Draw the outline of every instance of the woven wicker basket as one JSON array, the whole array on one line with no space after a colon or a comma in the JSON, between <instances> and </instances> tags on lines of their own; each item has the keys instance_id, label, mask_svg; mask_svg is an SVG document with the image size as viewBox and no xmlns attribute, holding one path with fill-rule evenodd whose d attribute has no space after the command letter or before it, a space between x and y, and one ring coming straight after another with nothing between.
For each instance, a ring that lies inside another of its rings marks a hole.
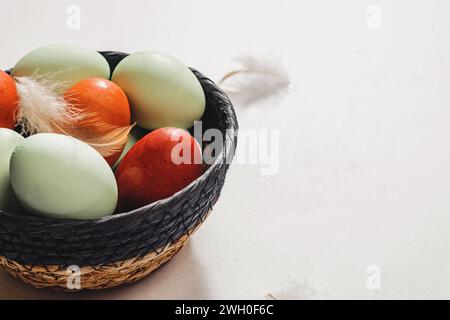
<instances>
[{"instance_id":1,"label":"woven wicker basket","mask_svg":"<svg viewBox=\"0 0 450 320\"><path fill-rule=\"evenodd\" d=\"M36 216L20 212L0 212L0 267L14 276L35 287L51 287L69 291L68 283L74 275L79 275L81 289L103 289L137 281L143 278L173 257L183 246L191 235L202 223L208 215L219 197L229 165L229 161L233 156L237 141L238 124L232 104L224 92L211 81L196 70L192 70L202 85L206 98L206 109L203 119L203 129L218 128L226 138L222 149L216 156L214 164L210 165L202 176L173 196L130 212L117 214L96 220L59 220ZM117 52L100 52L109 62L112 70L128 54Z\"/></svg>"}]
</instances>

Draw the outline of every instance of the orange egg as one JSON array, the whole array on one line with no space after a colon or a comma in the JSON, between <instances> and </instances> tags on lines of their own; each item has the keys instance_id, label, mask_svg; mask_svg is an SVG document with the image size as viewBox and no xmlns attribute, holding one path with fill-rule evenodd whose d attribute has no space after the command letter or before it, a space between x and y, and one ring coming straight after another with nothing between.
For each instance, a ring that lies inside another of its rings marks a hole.
<instances>
[{"instance_id":1,"label":"orange egg","mask_svg":"<svg viewBox=\"0 0 450 320\"><path fill-rule=\"evenodd\" d=\"M130 125L131 115L129 103L125 94L121 88L111 81L100 78L91 78L79 82L71 88L65 94L65 98L72 106L76 111L92 115L93 116L79 121L77 125L79 129L84 131L84 134L92 137L105 135L112 130ZM105 158L111 166L118 160L125 146L126 141L121 150L116 153Z\"/></svg>"},{"instance_id":2,"label":"orange egg","mask_svg":"<svg viewBox=\"0 0 450 320\"><path fill-rule=\"evenodd\" d=\"M4 72L0 70L0 127L11 129L15 128L15 115L18 103L18 96L15 82L11 76Z\"/></svg>"}]
</instances>

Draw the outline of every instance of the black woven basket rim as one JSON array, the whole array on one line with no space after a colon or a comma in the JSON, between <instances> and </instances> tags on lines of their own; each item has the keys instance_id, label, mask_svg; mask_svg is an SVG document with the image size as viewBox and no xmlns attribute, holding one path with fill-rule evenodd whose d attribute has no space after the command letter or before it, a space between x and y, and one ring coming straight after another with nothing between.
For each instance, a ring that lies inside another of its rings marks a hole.
<instances>
[{"instance_id":1,"label":"black woven basket rim","mask_svg":"<svg viewBox=\"0 0 450 320\"><path fill-rule=\"evenodd\" d=\"M54 218L24 213L20 213L8 212L0 210L0 219L4 216L17 221L23 220L40 222L45 223L47 227L57 227L58 225L71 226L81 226L87 224L94 225L103 224L108 222L117 221L135 215L142 214L143 208L147 211L156 209L165 206L171 202L176 202L182 200L183 195L191 189L205 181L210 174L219 166L228 164L223 163L224 159L229 159L228 152L234 152L237 142L237 135L239 127L233 106L227 95L217 87L228 100L234 120L228 128L224 128L228 131L225 135L224 147L216 158L213 164L209 165L207 169L202 175L187 186L168 198L162 199L139 208L126 212L114 214L95 219L66 219ZM98 51L103 55L120 55L124 57L128 56L129 54L117 51ZM213 81L207 78L194 68L189 68L196 73L212 82ZM111 75L116 66L111 66Z\"/></svg>"}]
</instances>

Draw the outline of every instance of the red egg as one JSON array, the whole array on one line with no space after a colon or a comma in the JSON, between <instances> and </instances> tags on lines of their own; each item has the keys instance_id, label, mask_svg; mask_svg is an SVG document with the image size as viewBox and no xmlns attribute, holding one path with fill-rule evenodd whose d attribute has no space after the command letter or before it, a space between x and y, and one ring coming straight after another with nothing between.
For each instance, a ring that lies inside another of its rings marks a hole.
<instances>
[{"instance_id":1,"label":"red egg","mask_svg":"<svg viewBox=\"0 0 450 320\"><path fill-rule=\"evenodd\" d=\"M161 128L150 133L136 143L123 159L118 168L116 175L119 191L118 211L122 212L132 210L171 196L185 187L202 175L203 169L201 148L195 139L186 130L175 128Z\"/></svg>"},{"instance_id":2,"label":"red egg","mask_svg":"<svg viewBox=\"0 0 450 320\"><path fill-rule=\"evenodd\" d=\"M18 95L15 82L11 76L4 72L0 70L0 127L4 128L13 129L15 126L15 115L17 107L18 101Z\"/></svg>"}]
</instances>

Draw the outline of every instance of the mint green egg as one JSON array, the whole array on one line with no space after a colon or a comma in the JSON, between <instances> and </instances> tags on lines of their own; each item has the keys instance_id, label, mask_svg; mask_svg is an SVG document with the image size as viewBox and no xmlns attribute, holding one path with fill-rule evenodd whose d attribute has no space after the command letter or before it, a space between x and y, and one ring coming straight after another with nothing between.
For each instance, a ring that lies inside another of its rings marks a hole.
<instances>
[{"instance_id":1,"label":"mint green egg","mask_svg":"<svg viewBox=\"0 0 450 320\"><path fill-rule=\"evenodd\" d=\"M113 73L112 80L122 88L130 101L133 117L139 126L146 129L154 129L166 127L190 128L196 120L200 120L205 110L205 95L200 83L188 67L173 57L163 53L148 51L131 54L120 62Z\"/></svg>"},{"instance_id":2,"label":"mint green egg","mask_svg":"<svg viewBox=\"0 0 450 320\"><path fill-rule=\"evenodd\" d=\"M57 134L42 133L29 137L16 147L11 157L10 166L10 174L12 187L21 205L26 209L34 213L55 218L82 219L96 219L113 213L117 204L118 190L113 172L102 156L90 146L83 142L71 137Z\"/></svg>"},{"instance_id":3,"label":"mint green egg","mask_svg":"<svg viewBox=\"0 0 450 320\"><path fill-rule=\"evenodd\" d=\"M24 139L21 135L14 131L9 129L4 128L0 128L0 211L14 211L19 207L11 186L10 181L9 167L10 161L11 156L16 146L21 143Z\"/></svg>"},{"instance_id":4,"label":"mint green egg","mask_svg":"<svg viewBox=\"0 0 450 320\"><path fill-rule=\"evenodd\" d=\"M36 76L44 76L50 80L64 83L63 89L67 89L82 80L94 77L109 79L110 75L110 69L108 63L104 57L93 49L86 48L73 45L61 44L53 44L35 49L24 56L14 67L11 74L14 77L38 75Z\"/></svg>"},{"instance_id":5,"label":"mint green egg","mask_svg":"<svg viewBox=\"0 0 450 320\"><path fill-rule=\"evenodd\" d=\"M121 155L114 165L112 169L116 170L123 159L131 148L142 138L147 134L149 133L149 131L136 126L134 126L129 135L127 141L126 145Z\"/></svg>"}]
</instances>

